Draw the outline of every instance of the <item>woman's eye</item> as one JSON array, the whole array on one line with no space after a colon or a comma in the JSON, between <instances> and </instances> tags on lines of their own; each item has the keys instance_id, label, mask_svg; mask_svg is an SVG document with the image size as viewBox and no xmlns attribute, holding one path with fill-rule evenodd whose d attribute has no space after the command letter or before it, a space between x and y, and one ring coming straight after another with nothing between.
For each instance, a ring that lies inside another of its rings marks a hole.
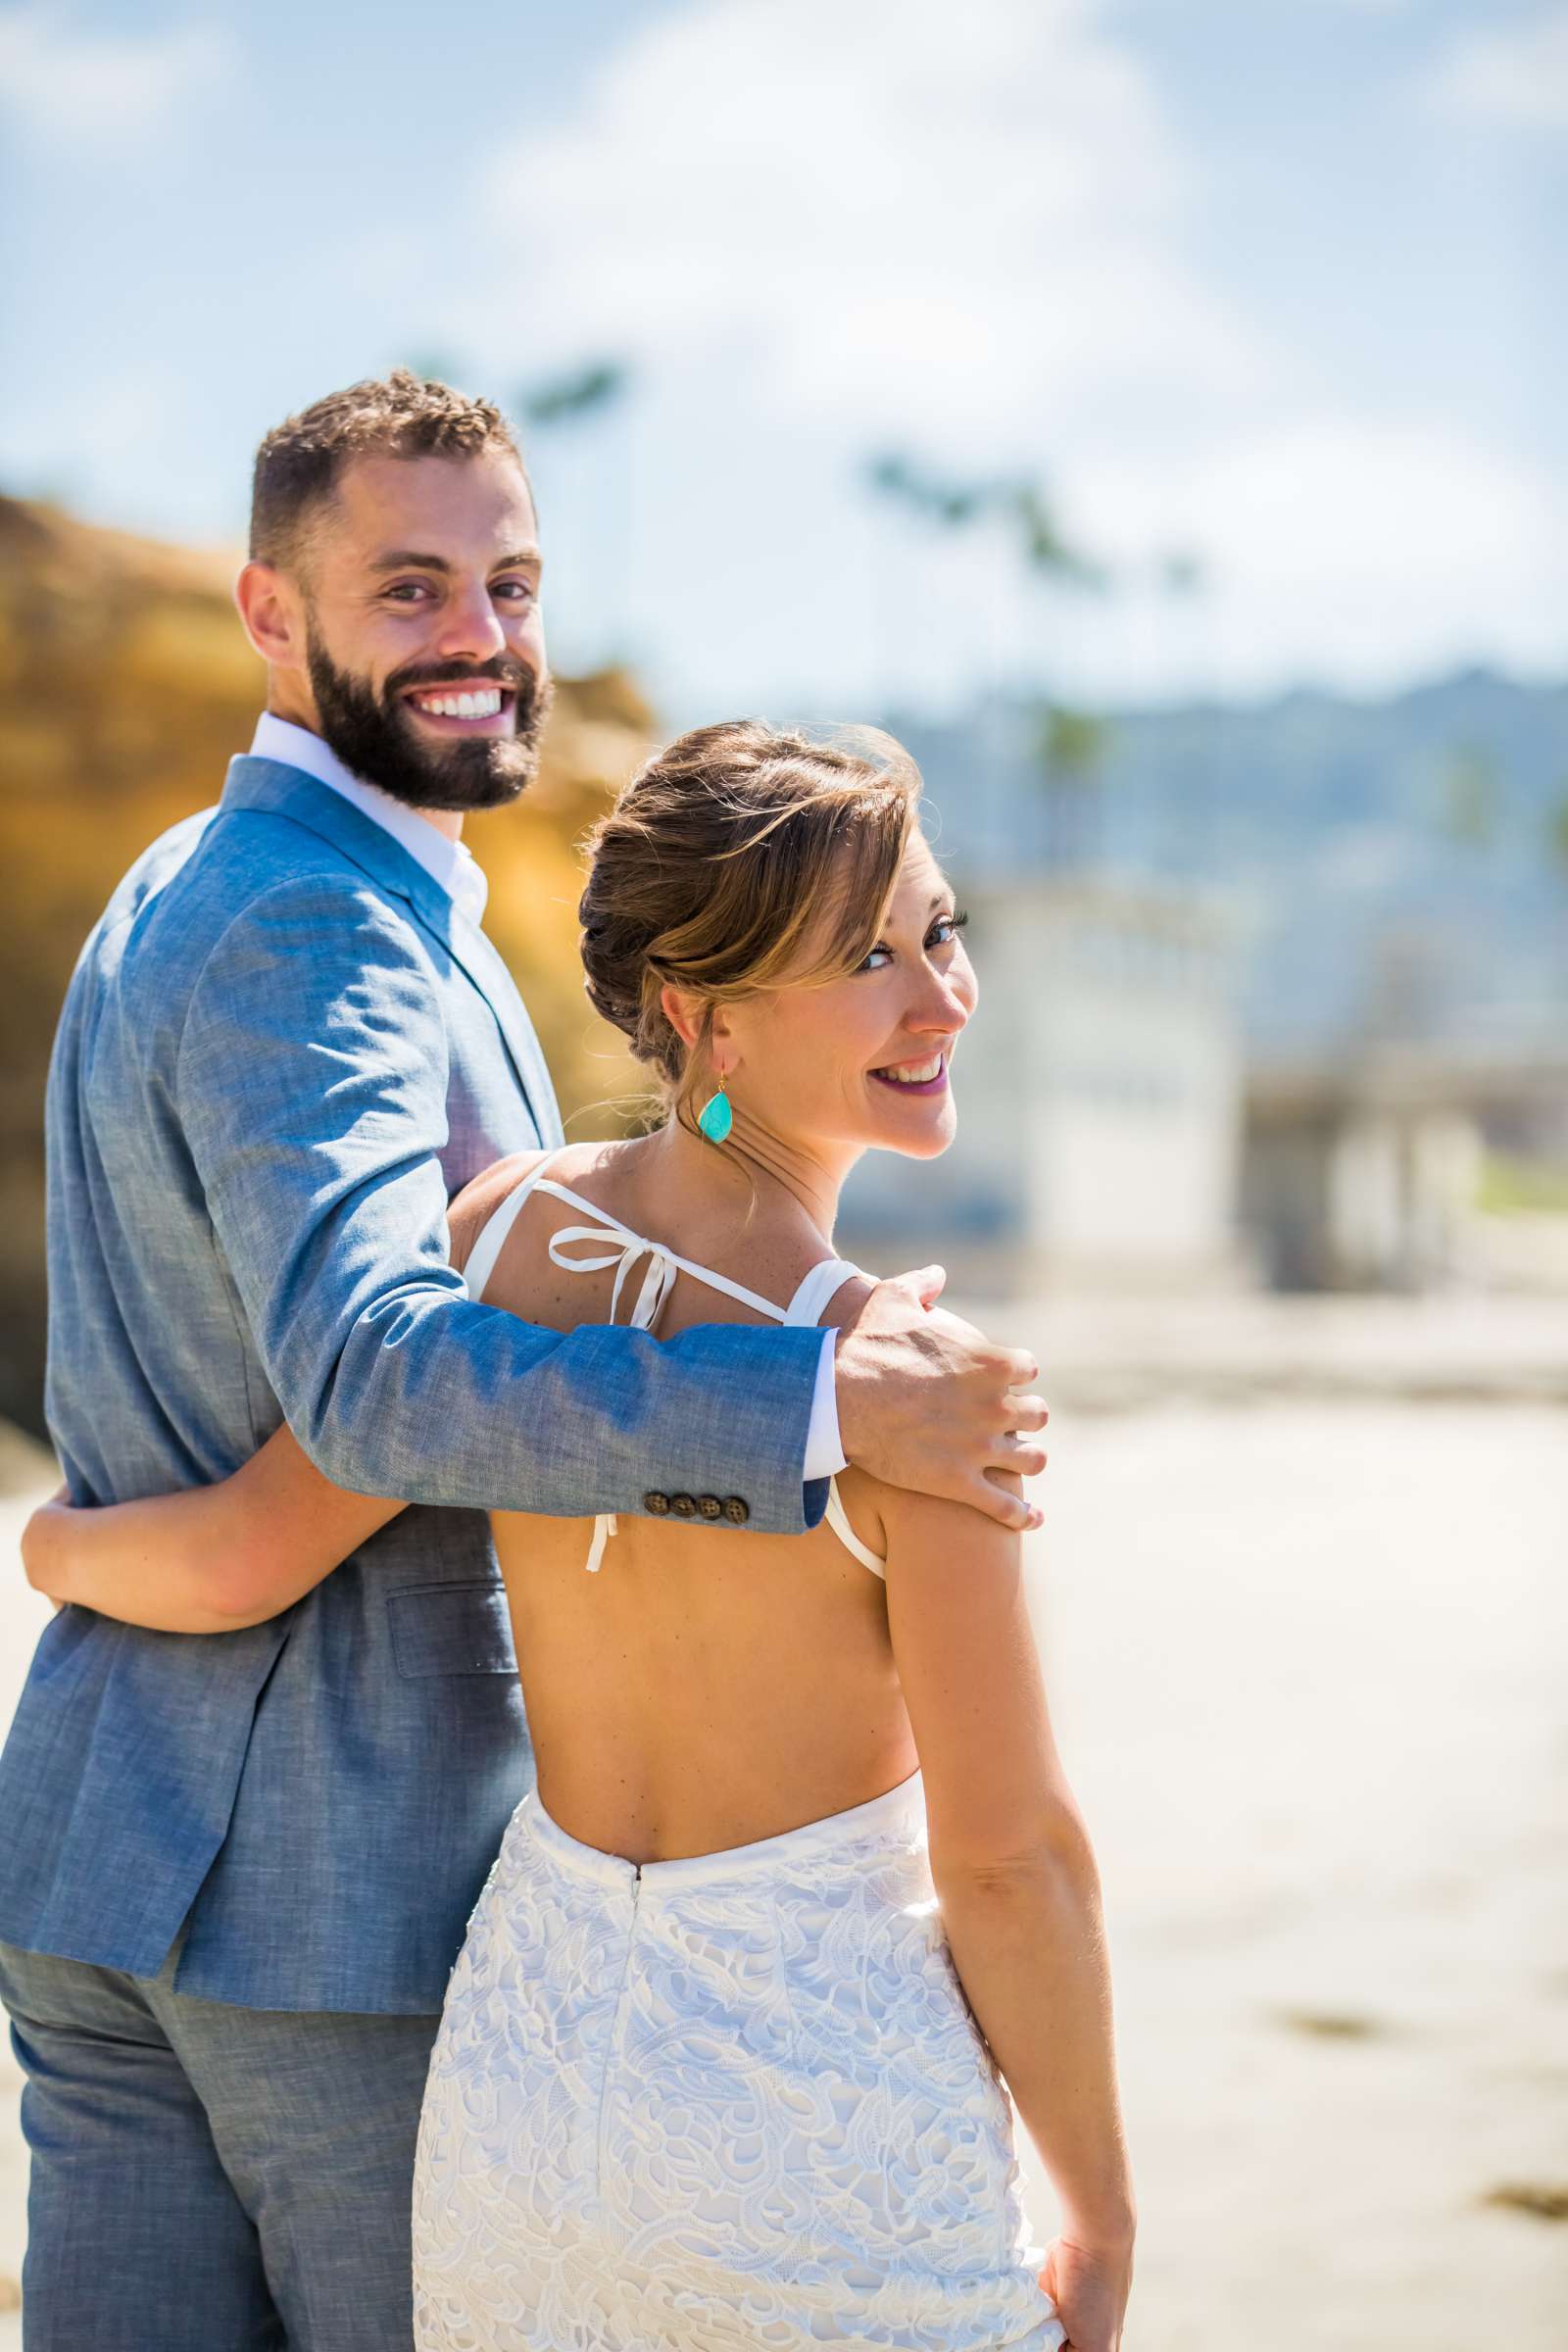
<instances>
[{"instance_id":1,"label":"woman's eye","mask_svg":"<svg viewBox=\"0 0 1568 2352\"><path fill-rule=\"evenodd\" d=\"M969 919L966 913L956 909L953 913L940 916L923 942L926 953L935 947L952 946ZM863 972L877 967L872 960L878 956L891 959L896 952L878 943L858 969Z\"/></svg>"}]
</instances>

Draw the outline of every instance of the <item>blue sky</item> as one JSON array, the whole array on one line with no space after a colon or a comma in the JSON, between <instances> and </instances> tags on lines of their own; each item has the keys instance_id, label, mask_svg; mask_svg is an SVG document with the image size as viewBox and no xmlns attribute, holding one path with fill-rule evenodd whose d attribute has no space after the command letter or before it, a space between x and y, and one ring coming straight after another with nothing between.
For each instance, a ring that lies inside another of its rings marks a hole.
<instances>
[{"instance_id":1,"label":"blue sky","mask_svg":"<svg viewBox=\"0 0 1568 2352\"><path fill-rule=\"evenodd\" d=\"M501 395L604 355L629 364L633 390L600 421L534 437L557 661L632 658L673 720L752 709L852 716L1018 682L1112 702L1265 692L1302 680L1375 693L1472 658L1560 676L1568 657L1568 439L1561 220L1568 217L1568 6L1557 0L593 0L469 16L393 0L204 7L0 0L0 270L12 363L0 387L0 487L63 496L86 514L170 536L226 543L242 533L250 451L266 426L321 391L404 357L445 355L462 380ZM1070 534L1112 568L1108 595L1042 590L999 528L945 536L867 494L865 459L895 448L942 478L1040 477ZM1181 599L1156 586L1159 556L1199 555L1206 586Z\"/></svg>"}]
</instances>

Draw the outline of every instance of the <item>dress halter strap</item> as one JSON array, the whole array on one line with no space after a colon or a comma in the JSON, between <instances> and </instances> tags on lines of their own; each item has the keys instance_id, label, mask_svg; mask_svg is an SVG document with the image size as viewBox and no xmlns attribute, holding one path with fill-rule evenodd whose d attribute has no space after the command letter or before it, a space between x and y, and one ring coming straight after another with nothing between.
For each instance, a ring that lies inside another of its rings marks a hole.
<instances>
[{"instance_id":1,"label":"dress halter strap","mask_svg":"<svg viewBox=\"0 0 1568 2352\"><path fill-rule=\"evenodd\" d=\"M593 1223L560 1226L546 1245L551 1262L568 1273L591 1273L615 1268L608 1320L615 1322L623 1287L633 1266L643 1257L649 1261L630 1318L631 1329L651 1330L680 1271L787 1326L815 1326L829 1300L858 1269L847 1260L824 1259L808 1270L785 1308L716 1272L690 1261L625 1226L608 1212L546 1174L558 1152L549 1152L501 1201L480 1230L463 1274L470 1299L481 1301L507 1241L527 1199L538 1189L586 1213ZM826 1503L826 1519L854 1557L881 1578L886 1564L861 1542L852 1527L833 1479ZM597 1514L586 1569L598 1572L609 1538L618 1533L615 1513ZM567 1254L568 1249L587 1244L592 1254Z\"/></svg>"},{"instance_id":2,"label":"dress halter strap","mask_svg":"<svg viewBox=\"0 0 1568 2352\"><path fill-rule=\"evenodd\" d=\"M464 1268L464 1279L470 1298L475 1302L480 1301L514 1223L526 1200L539 1184L556 1153L552 1152L544 1155L533 1170L507 1195L483 1225Z\"/></svg>"},{"instance_id":3,"label":"dress halter strap","mask_svg":"<svg viewBox=\"0 0 1568 2352\"><path fill-rule=\"evenodd\" d=\"M792 1326L816 1324L829 1301L849 1279L861 1271L847 1260L827 1259L819 1262L808 1271L783 1316L785 1323Z\"/></svg>"}]
</instances>

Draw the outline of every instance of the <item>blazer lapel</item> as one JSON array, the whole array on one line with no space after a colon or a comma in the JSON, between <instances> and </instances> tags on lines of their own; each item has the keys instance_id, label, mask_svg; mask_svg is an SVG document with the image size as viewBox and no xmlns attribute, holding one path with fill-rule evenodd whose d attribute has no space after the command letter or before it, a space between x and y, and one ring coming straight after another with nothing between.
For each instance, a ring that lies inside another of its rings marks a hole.
<instances>
[{"instance_id":1,"label":"blazer lapel","mask_svg":"<svg viewBox=\"0 0 1568 2352\"><path fill-rule=\"evenodd\" d=\"M507 965L483 930L449 903L450 927L444 944L490 1005L534 1116L542 1147L554 1147L564 1140L553 1087L537 1037Z\"/></svg>"},{"instance_id":2,"label":"blazer lapel","mask_svg":"<svg viewBox=\"0 0 1568 2352\"><path fill-rule=\"evenodd\" d=\"M481 928L459 911L451 898L400 842L341 795L303 771L270 760L242 756L231 760L220 804L222 810L254 809L287 817L318 834L364 870L383 889L406 902L416 919L474 985L493 1012L516 1080L532 1113L542 1144L548 1147L564 1140L559 1111L542 1051L506 964Z\"/></svg>"}]
</instances>

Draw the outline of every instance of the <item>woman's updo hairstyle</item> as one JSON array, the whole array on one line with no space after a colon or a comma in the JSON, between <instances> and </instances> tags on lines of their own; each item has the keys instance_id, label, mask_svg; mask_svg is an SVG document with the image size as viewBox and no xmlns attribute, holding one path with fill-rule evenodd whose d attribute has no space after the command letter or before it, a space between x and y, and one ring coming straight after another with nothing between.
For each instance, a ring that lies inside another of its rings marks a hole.
<instances>
[{"instance_id":1,"label":"woman's updo hairstyle","mask_svg":"<svg viewBox=\"0 0 1568 2352\"><path fill-rule=\"evenodd\" d=\"M917 811L921 781L913 760L893 738L874 729L839 729L820 740L749 718L688 732L647 762L588 838L590 868L579 907L586 991L597 1009L627 1036L634 1054L655 1071L667 1111L694 1128L693 1099L710 1080L707 1053L713 1007L778 987L829 982L857 968L875 944ZM667 983L707 1000L696 1045L689 1051L663 1012L659 997Z\"/></svg>"}]
</instances>

